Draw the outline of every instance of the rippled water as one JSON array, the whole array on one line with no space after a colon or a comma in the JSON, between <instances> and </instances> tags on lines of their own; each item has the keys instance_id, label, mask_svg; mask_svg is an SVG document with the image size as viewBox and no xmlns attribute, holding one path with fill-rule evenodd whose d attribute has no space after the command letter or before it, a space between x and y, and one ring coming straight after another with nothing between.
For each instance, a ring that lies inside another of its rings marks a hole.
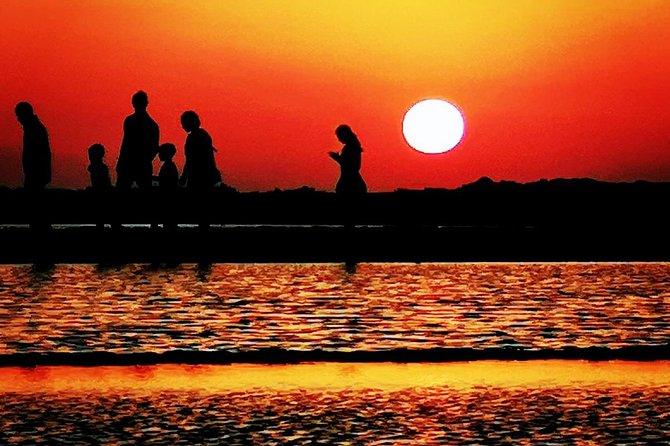
<instances>
[{"instance_id":1,"label":"rippled water","mask_svg":"<svg viewBox=\"0 0 670 446\"><path fill-rule=\"evenodd\" d=\"M149 394L112 393L108 394L4 394L0 404L0 444L118 444L122 442L141 444L457 444L664 444L670 440L670 388L539 388L511 389L488 387L459 390L437 387L386 392L372 389L351 391L298 391L276 392L261 390L242 392L207 393L199 392L161 392Z\"/></svg>"},{"instance_id":2,"label":"rippled water","mask_svg":"<svg viewBox=\"0 0 670 446\"><path fill-rule=\"evenodd\" d=\"M42 272L28 266L0 266L0 353L109 351L114 352L161 352L175 349L249 351L271 347L289 350L375 351L399 348L465 347L474 349L516 346L532 349L597 346L612 347L660 345L670 343L670 263L603 263L522 264L360 264L353 270L337 264L294 265L270 264L157 267L138 265L103 268L90 265L59 265ZM124 378L123 367L94 367L69 373L58 367L14 368L0 367L0 444L577 444L667 444L670 440L670 384L665 373L667 362L638 363L655 370L652 381L634 364L573 362L560 369L533 361L495 364L476 377L472 367L487 368L485 360L446 366L425 364L385 366L337 366L342 373L328 377L326 365L252 368L193 366L182 373L169 368L132 368ZM346 381L357 367L368 367L355 383ZM381 379L394 381L392 386L376 386ZM587 377L585 382L573 382L575 376ZM577 374L575 364L589 369ZM109 387L98 382L103 375ZM280 385L292 379L296 385Z\"/></svg>"},{"instance_id":3,"label":"rippled water","mask_svg":"<svg viewBox=\"0 0 670 446\"><path fill-rule=\"evenodd\" d=\"M354 272L339 264L222 264L204 268L189 264L167 269L138 264L104 269L90 265L59 265L43 273L28 266L0 266L0 353L63 351L159 352L174 349L245 351L271 347L300 350L321 349L346 351L403 348L459 347L474 348L513 346L550 349L568 346L597 346L616 347L670 343L670 263L556 264L521 264L359 264Z\"/></svg>"},{"instance_id":4,"label":"rippled water","mask_svg":"<svg viewBox=\"0 0 670 446\"><path fill-rule=\"evenodd\" d=\"M603 363L578 361L534 361L526 362L480 361L465 363L435 364L311 364L280 366L239 365L225 366L75 367L0 368L0 444L465 444L666 444L670 439L670 380L667 361L641 363L621 361Z\"/></svg>"}]
</instances>

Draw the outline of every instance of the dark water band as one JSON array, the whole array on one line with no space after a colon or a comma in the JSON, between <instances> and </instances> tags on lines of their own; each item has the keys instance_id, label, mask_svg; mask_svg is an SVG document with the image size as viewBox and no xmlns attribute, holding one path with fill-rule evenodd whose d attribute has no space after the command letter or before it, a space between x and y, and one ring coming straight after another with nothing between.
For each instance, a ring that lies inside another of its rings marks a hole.
<instances>
[{"instance_id":1,"label":"dark water band","mask_svg":"<svg viewBox=\"0 0 670 446\"><path fill-rule=\"evenodd\" d=\"M554 349L531 350L519 348L491 348L487 349L443 348L416 350L400 349L381 351L356 351L350 352L317 350L303 351L276 349L268 349L238 352L224 351L198 351L176 350L159 353L145 352L137 353L81 352L20 353L0 355L0 367L18 366L22 367L67 365L72 366L115 366L169 364L292 364L310 362L372 363L379 362L402 363L475 361L480 360L541 360L554 359L599 361L616 360L649 361L670 359L670 344L653 346L635 346L618 348L596 347L579 348L573 347Z\"/></svg>"}]
</instances>

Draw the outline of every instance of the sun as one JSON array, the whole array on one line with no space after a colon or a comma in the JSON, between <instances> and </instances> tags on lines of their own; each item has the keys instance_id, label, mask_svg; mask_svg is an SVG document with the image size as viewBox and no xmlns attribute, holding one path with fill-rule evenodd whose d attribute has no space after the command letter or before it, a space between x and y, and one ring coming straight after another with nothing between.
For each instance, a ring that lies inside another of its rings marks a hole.
<instances>
[{"instance_id":1,"label":"sun","mask_svg":"<svg viewBox=\"0 0 670 446\"><path fill-rule=\"evenodd\" d=\"M434 154L446 152L454 148L461 140L464 134L465 125L463 116L459 109L449 102L438 99L427 99L414 104L406 113L403 122L403 134L408 144L413 148L423 153Z\"/></svg>"}]
</instances>

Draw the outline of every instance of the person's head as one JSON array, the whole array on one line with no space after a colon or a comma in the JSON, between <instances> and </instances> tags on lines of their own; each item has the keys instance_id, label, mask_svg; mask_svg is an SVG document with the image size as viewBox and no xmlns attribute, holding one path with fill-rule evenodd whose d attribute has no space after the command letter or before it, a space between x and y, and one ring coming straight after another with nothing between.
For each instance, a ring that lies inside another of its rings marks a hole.
<instances>
[{"instance_id":1,"label":"person's head","mask_svg":"<svg viewBox=\"0 0 670 446\"><path fill-rule=\"evenodd\" d=\"M176 148L174 144L170 143L163 143L159 148L158 154L160 160L164 162L170 160L175 156L176 152Z\"/></svg>"},{"instance_id":2,"label":"person's head","mask_svg":"<svg viewBox=\"0 0 670 446\"><path fill-rule=\"evenodd\" d=\"M199 128L201 124L200 120L197 114L194 111L190 110L185 112L181 116L181 124L183 128L186 132L190 132Z\"/></svg>"},{"instance_id":3,"label":"person's head","mask_svg":"<svg viewBox=\"0 0 670 446\"><path fill-rule=\"evenodd\" d=\"M88 155L90 162L98 162L102 161L103 158L105 153L105 149L103 145L101 144L94 144L88 148Z\"/></svg>"},{"instance_id":4,"label":"person's head","mask_svg":"<svg viewBox=\"0 0 670 446\"><path fill-rule=\"evenodd\" d=\"M337 127L335 131L337 137L340 142L344 144L355 144L360 145L357 136L353 132L349 126L344 124Z\"/></svg>"},{"instance_id":5,"label":"person's head","mask_svg":"<svg viewBox=\"0 0 670 446\"><path fill-rule=\"evenodd\" d=\"M33 108L31 104L27 102L19 102L15 108L15 113L20 124L24 125L26 123L34 116Z\"/></svg>"},{"instance_id":6,"label":"person's head","mask_svg":"<svg viewBox=\"0 0 670 446\"><path fill-rule=\"evenodd\" d=\"M132 102L133 108L137 111L145 111L148 105L148 97L145 91L141 91L136 92L132 97Z\"/></svg>"}]
</instances>

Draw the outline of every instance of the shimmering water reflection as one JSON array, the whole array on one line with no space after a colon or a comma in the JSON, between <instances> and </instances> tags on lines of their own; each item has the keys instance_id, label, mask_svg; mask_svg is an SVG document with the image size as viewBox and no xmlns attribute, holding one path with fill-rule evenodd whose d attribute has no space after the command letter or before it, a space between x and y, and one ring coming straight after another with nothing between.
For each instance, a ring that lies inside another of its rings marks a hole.
<instances>
[{"instance_id":1,"label":"shimmering water reflection","mask_svg":"<svg viewBox=\"0 0 670 446\"><path fill-rule=\"evenodd\" d=\"M282 349L364 351L404 348L460 347L473 348L514 346L549 349L567 346L602 346L612 348L635 345L653 345L670 343L670 263L625 263L507 264L359 264L354 272L336 264L221 264L201 269L195 264L162 269L140 264L103 269L92 265L58 265L45 272L37 272L30 266L0 266L0 353L64 351L158 352L175 349L242 351L273 347Z\"/></svg>"},{"instance_id":2,"label":"shimmering water reflection","mask_svg":"<svg viewBox=\"0 0 670 446\"><path fill-rule=\"evenodd\" d=\"M70 368L66 367L10 368L0 369L0 444L245 444L666 444L670 439L670 376L666 372L670 363L552 361L510 362L479 361L465 364L326 364L283 366L179 366Z\"/></svg>"}]
</instances>

